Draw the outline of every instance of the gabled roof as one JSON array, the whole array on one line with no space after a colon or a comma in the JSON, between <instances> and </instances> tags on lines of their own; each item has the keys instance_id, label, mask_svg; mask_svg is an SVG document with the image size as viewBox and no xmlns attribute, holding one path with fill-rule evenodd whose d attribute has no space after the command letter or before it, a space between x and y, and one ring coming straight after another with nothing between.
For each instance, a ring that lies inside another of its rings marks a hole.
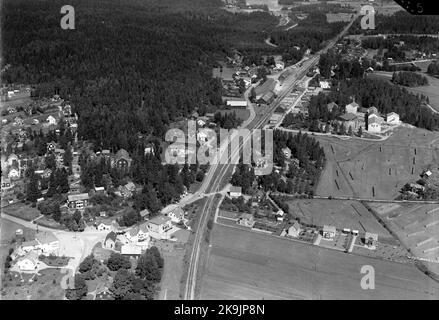
<instances>
[{"instance_id":1,"label":"gabled roof","mask_svg":"<svg viewBox=\"0 0 439 320\"><path fill-rule=\"evenodd\" d=\"M105 243L108 240L112 240L114 242L116 241L117 235L115 232L111 231L112 232L108 233L105 239Z\"/></svg>"},{"instance_id":2,"label":"gabled roof","mask_svg":"<svg viewBox=\"0 0 439 320\"><path fill-rule=\"evenodd\" d=\"M88 193L81 193L79 194L74 194L68 195L68 201L72 201L85 200L89 199L89 197Z\"/></svg>"},{"instance_id":3,"label":"gabled roof","mask_svg":"<svg viewBox=\"0 0 439 320\"><path fill-rule=\"evenodd\" d=\"M166 216L160 215L151 219L148 223L157 225L161 225L165 223L170 220L170 218Z\"/></svg>"},{"instance_id":4,"label":"gabled roof","mask_svg":"<svg viewBox=\"0 0 439 320\"><path fill-rule=\"evenodd\" d=\"M120 149L116 154L116 158L117 160L124 159L131 159L128 152L124 149Z\"/></svg>"},{"instance_id":5,"label":"gabled roof","mask_svg":"<svg viewBox=\"0 0 439 320\"><path fill-rule=\"evenodd\" d=\"M230 192L234 192L241 193L242 191L242 187L236 186L231 186L230 188Z\"/></svg>"},{"instance_id":6,"label":"gabled roof","mask_svg":"<svg viewBox=\"0 0 439 320\"><path fill-rule=\"evenodd\" d=\"M339 117L340 120L345 121L351 121L356 119L358 117L355 114L351 113L346 113L340 116Z\"/></svg>"}]
</instances>

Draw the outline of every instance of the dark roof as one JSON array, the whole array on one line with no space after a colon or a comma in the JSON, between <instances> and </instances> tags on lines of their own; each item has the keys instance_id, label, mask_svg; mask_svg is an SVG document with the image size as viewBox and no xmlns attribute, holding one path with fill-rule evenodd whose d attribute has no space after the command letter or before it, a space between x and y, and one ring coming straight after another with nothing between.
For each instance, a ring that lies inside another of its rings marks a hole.
<instances>
[{"instance_id":1,"label":"dark roof","mask_svg":"<svg viewBox=\"0 0 439 320\"><path fill-rule=\"evenodd\" d=\"M117 237L117 234L115 232L111 231L112 232L108 233L105 239L105 243L107 240L111 240L115 242Z\"/></svg>"},{"instance_id":2,"label":"dark roof","mask_svg":"<svg viewBox=\"0 0 439 320\"><path fill-rule=\"evenodd\" d=\"M345 121L351 121L356 119L358 117L355 114L351 113L347 113L345 114L344 114L340 116L339 117L340 120Z\"/></svg>"},{"instance_id":3,"label":"dark roof","mask_svg":"<svg viewBox=\"0 0 439 320\"><path fill-rule=\"evenodd\" d=\"M255 90L256 95L262 95L274 89L275 87L275 80L271 78L268 78L264 83L256 87Z\"/></svg>"}]
</instances>

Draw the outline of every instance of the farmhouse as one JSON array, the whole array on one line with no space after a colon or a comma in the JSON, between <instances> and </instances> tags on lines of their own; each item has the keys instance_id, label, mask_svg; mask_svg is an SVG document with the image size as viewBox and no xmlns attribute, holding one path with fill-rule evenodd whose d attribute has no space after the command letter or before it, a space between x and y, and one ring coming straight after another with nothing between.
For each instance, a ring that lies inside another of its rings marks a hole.
<instances>
[{"instance_id":1,"label":"farmhouse","mask_svg":"<svg viewBox=\"0 0 439 320\"><path fill-rule=\"evenodd\" d=\"M241 196L242 196L242 188L237 186L231 186L229 193L229 196L232 198L237 198Z\"/></svg>"},{"instance_id":2,"label":"farmhouse","mask_svg":"<svg viewBox=\"0 0 439 320\"><path fill-rule=\"evenodd\" d=\"M298 221L295 221L293 225L289 227L288 232L288 236L293 237L298 237L300 233L301 230L300 225Z\"/></svg>"},{"instance_id":3,"label":"farmhouse","mask_svg":"<svg viewBox=\"0 0 439 320\"><path fill-rule=\"evenodd\" d=\"M88 193L82 193L78 194L72 194L68 195L67 206L72 210L76 210L83 211L88 205L89 197Z\"/></svg>"},{"instance_id":4,"label":"farmhouse","mask_svg":"<svg viewBox=\"0 0 439 320\"><path fill-rule=\"evenodd\" d=\"M386 117L386 122L389 124L395 124L395 125L400 123L400 118L398 114L394 112L390 112L392 113L388 113Z\"/></svg>"},{"instance_id":5,"label":"farmhouse","mask_svg":"<svg viewBox=\"0 0 439 320\"><path fill-rule=\"evenodd\" d=\"M334 238L336 234L336 230L335 226L325 225L324 224L323 231L323 237L329 239L330 239Z\"/></svg>"},{"instance_id":6,"label":"farmhouse","mask_svg":"<svg viewBox=\"0 0 439 320\"><path fill-rule=\"evenodd\" d=\"M239 225L252 228L255 222L252 214L248 213L245 213L241 215L237 222Z\"/></svg>"}]
</instances>

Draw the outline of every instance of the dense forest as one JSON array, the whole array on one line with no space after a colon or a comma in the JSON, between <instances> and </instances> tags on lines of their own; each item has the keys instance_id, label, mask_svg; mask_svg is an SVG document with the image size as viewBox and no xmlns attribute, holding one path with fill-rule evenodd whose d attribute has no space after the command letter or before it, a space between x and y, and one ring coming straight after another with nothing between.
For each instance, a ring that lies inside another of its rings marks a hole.
<instances>
[{"instance_id":1,"label":"dense forest","mask_svg":"<svg viewBox=\"0 0 439 320\"><path fill-rule=\"evenodd\" d=\"M428 98L409 93L406 89L392 84L385 81L359 78L340 81L338 86L332 87L330 94L320 94L311 98L309 109L309 118L311 122L314 120L322 120L326 121L334 119L334 117L343 112L343 108L336 111L328 112L327 104L331 102L336 102L339 106L343 106L351 102L351 97L355 97L358 104L363 107L368 108L374 106L378 109L380 113L385 114L392 112L397 112L400 116L402 121L416 126L430 130L439 130L439 115L433 113L427 108L423 106L423 101L428 102Z\"/></svg>"},{"instance_id":2,"label":"dense forest","mask_svg":"<svg viewBox=\"0 0 439 320\"><path fill-rule=\"evenodd\" d=\"M198 9L185 10L184 2L191 8L193 3L187 0L173 1L141 1L131 0L120 2L105 0L83 1L76 0L70 3L75 9L76 19L75 30L64 30L60 28L60 9L65 3L59 0L34 2L24 1L6 1L3 8L4 14L3 24L4 56L3 66L10 64L3 74L4 81L8 83L28 83L36 86L35 95L41 97L59 93L61 97L70 100L79 118L79 137L96 142L97 146L115 151L122 147L132 153L138 143L138 133L151 134L162 137L169 123L181 116L186 116L196 109L202 114L207 106L222 104L220 82L211 78L211 69L217 58L230 54L235 46L250 46L255 43L263 43L264 35L261 31L277 23L277 19L266 13L236 15L214 8L221 3L216 0L201 1Z\"/></svg>"},{"instance_id":3,"label":"dense forest","mask_svg":"<svg viewBox=\"0 0 439 320\"><path fill-rule=\"evenodd\" d=\"M287 168L283 177L277 170L268 175L260 176L256 179L253 169L249 166L241 163L237 167L230 182L234 185L241 186L244 193L251 193L255 186L259 187L266 191L270 191L293 194L305 194L308 196L312 196L325 162L325 156L324 151L319 142L309 135L300 133L294 134L276 130L273 135L274 149L273 159L275 166L283 168ZM297 163L293 164L290 159L286 158L282 150L287 147L290 149L292 158L297 159Z\"/></svg>"},{"instance_id":4,"label":"dense forest","mask_svg":"<svg viewBox=\"0 0 439 320\"><path fill-rule=\"evenodd\" d=\"M307 18L299 22L298 26L287 31L276 31L271 34L271 42L278 45L284 60L293 64L300 60L307 49L311 49L312 52L316 52L324 46L324 42L332 38L343 29L344 22L329 23L328 24L326 14L323 12L314 11L309 13Z\"/></svg>"},{"instance_id":5,"label":"dense forest","mask_svg":"<svg viewBox=\"0 0 439 320\"><path fill-rule=\"evenodd\" d=\"M437 62L433 62L435 63L432 63L428 66L427 73L433 76L438 77L439 77L439 63Z\"/></svg>"},{"instance_id":6,"label":"dense forest","mask_svg":"<svg viewBox=\"0 0 439 320\"><path fill-rule=\"evenodd\" d=\"M400 71L402 72L395 72L392 77L392 82L399 85L410 87L422 86L427 85L429 84L428 79L424 76L420 74L418 74L414 72Z\"/></svg>"}]
</instances>

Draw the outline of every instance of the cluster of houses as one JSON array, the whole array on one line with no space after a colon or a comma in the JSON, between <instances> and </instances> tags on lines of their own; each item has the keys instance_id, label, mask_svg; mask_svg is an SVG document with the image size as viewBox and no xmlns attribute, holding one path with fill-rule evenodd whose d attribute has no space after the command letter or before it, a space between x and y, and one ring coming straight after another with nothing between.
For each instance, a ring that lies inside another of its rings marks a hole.
<instances>
[{"instance_id":1,"label":"cluster of houses","mask_svg":"<svg viewBox=\"0 0 439 320\"><path fill-rule=\"evenodd\" d=\"M178 229L176 225L187 222L184 216L184 211L179 207L165 215L158 215L140 224L125 230L120 230L113 224L100 223L96 228L101 231L110 231L107 235L103 243L103 248L115 251L119 251L122 255L132 256L136 257L143 253L147 249L151 239L162 240L171 240L172 236ZM148 210L144 210L140 213L146 220L149 215Z\"/></svg>"},{"instance_id":2,"label":"cluster of houses","mask_svg":"<svg viewBox=\"0 0 439 320\"><path fill-rule=\"evenodd\" d=\"M11 255L14 267L21 272L36 272L41 264L39 260L39 255L58 255L59 246L60 246L59 240L53 233L49 232L36 232L35 239L22 242ZM16 232L16 236L22 236L23 232L20 228Z\"/></svg>"},{"instance_id":3,"label":"cluster of houses","mask_svg":"<svg viewBox=\"0 0 439 320\"><path fill-rule=\"evenodd\" d=\"M343 126L347 133L351 127L351 130L357 132L361 127L361 129L370 133L382 133L384 126L395 126L401 124L399 114L392 112L388 113L385 117L381 116L376 107L362 108L354 101L353 102L345 106L345 113L337 117L336 121L339 126ZM329 112L333 111L333 108L339 106L334 102L330 102L327 106Z\"/></svg>"}]
</instances>

